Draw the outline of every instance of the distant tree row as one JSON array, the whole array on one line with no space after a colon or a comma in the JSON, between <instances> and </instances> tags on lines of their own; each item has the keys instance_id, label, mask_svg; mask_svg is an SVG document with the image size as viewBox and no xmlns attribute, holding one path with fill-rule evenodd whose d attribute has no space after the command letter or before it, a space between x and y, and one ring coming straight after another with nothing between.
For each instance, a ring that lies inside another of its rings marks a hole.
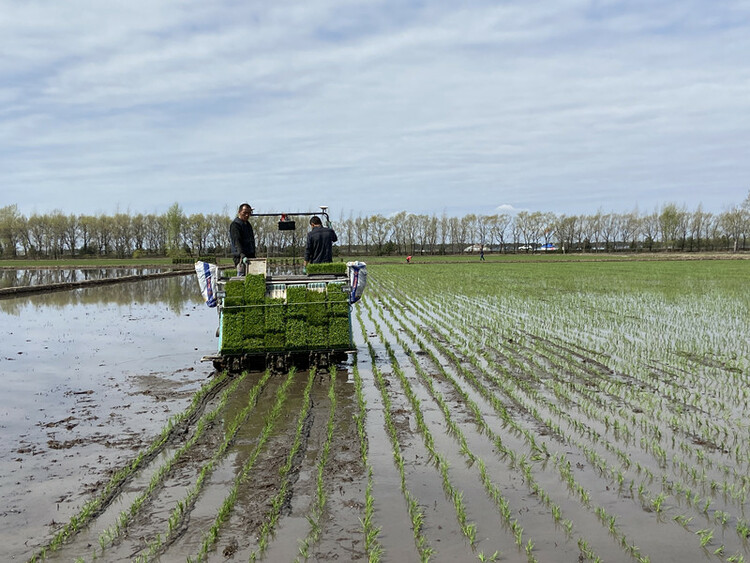
<instances>
[{"instance_id":1,"label":"distant tree row","mask_svg":"<svg viewBox=\"0 0 750 563\"><path fill-rule=\"evenodd\" d=\"M483 249L489 252L533 252L541 248L555 248L557 252L624 251L673 251L690 252L723 250L736 251L748 249L750 233L750 191L744 202L719 214L705 212L700 208L692 211L671 202L650 213L631 212L622 214L598 212L590 215L560 215L548 212L503 213L488 215L440 216L402 212L386 217L381 215L340 217L333 226L338 234L340 251L349 254L450 254ZM229 254L228 226L233 217L220 213L186 215L176 202L163 214L72 215L57 211L25 217L14 204L0 208L0 257L57 258L65 256L141 257L148 256L224 256ZM298 255L304 246L307 220L298 220L293 231L278 231L278 217L256 217L251 218L260 255Z\"/></svg>"}]
</instances>

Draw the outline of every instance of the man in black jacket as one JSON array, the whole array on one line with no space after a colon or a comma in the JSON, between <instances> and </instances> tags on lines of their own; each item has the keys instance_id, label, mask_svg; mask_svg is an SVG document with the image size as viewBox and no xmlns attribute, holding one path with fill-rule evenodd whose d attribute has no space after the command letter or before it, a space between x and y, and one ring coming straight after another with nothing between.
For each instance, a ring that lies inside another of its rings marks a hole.
<instances>
[{"instance_id":1,"label":"man in black jacket","mask_svg":"<svg viewBox=\"0 0 750 563\"><path fill-rule=\"evenodd\" d=\"M305 254L304 266L306 267L308 263L328 263L332 262L332 243L337 241L337 236L333 229L329 227L323 227L321 219L317 216L313 216L310 220L311 229L308 233Z\"/></svg>"},{"instance_id":2,"label":"man in black jacket","mask_svg":"<svg viewBox=\"0 0 750 563\"><path fill-rule=\"evenodd\" d=\"M252 213L252 207L247 203L242 203L239 207L237 216L230 225L229 231L234 263L237 268L237 274L241 276L245 276L247 259L255 258L255 241L252 227L248 221L249 217Z\"/></svg>"}]
</instances>

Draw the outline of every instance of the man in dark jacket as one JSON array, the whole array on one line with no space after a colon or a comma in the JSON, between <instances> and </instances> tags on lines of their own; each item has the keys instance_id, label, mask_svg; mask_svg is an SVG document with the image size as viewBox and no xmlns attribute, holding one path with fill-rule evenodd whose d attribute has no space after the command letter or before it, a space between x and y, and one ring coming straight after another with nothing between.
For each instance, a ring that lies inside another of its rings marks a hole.
<instances>
[{"instance_id":1,"label":"man in dark jacket","mask_svg":"<svg viewBox=\"0 0 750 563\"><path fill-rule=\"evenodd\" d=\"M255 241L252 227L248 221L249 217L252 213L252 207L247 203L242 203L239 207L237 216L230 225L229 231L234 263L237 268L237 274L241 276L245 276L247 259L255 258Z\"/></svg>"},{"instance_id":2,"label":"man in dark jacket","mask_svg":"<svg viewBox=\"0 0 750 563\"><path fill-rule=\"evenodd\" d=\"M308 263L328 263L332 262L332 243L337 241L337 236L333 229L329 227L323 227L321 219L317 216L313 216L310 220L311 229L308 233L305 254L304 266L306 267Z\"/></svg>"}]
</instances>

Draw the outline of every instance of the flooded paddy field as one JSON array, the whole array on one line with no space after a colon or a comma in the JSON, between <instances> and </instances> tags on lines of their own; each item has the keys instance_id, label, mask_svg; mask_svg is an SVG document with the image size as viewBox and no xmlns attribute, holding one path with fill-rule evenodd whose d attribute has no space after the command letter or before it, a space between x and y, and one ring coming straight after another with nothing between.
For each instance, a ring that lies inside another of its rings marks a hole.
<instances>
[{"instance_id":1,"label":"flooded paddy field","mask_svg":"<svg viewBox=\"0 0 750 563\"><path fill-rule=\"evenodd\" d=\"M34 538L43 538L69 518L113 470L123 464L150 441L174 412L182 410L213 370L199 362L201 355L215 351L216 312L204 306L194 276L177 277L20 297L0 299L0 372L4 389L0 403L0 487L3 502L0 511L0 559L24 560L31 552Z\"/></svg>"},{"instance_id":2,"label":"flooded paddy field","mask_svg":"<svg viewBox=\"0 0 750 563\"><path fill-rule=\"evenodd\" d=\"M216 313L198 301L193 277L160 280L162 295L148 302L136 283L95 289L101 295L133 284L122 300L92 302L81 293L59 311L40 296L1 302L4 339L1 365L14 381L2 401L2 544L7 560L208 561L738 561L750 560L748 519L750 334L749 261L725 262L381 265L370 268L368 292L352 313L357 353L331 371L215 373L197 359L215 350ZM6 327L36 313L16 333Z\"/></svg>"},{"instance_id":3,"label":"flooded paddy field","mask_svg":"<svg viewBox=\"0 0 750 563\"><path fill-rule=\"evenodd\" d=\"M151 267L95 267L91 266L83 268L0 268L0 288L5 288L31 286L38 286L54 284L72 284L84 281L110 279L131 276L146 276L168 270L167 268Z\"/></svg>"}]
</instances>

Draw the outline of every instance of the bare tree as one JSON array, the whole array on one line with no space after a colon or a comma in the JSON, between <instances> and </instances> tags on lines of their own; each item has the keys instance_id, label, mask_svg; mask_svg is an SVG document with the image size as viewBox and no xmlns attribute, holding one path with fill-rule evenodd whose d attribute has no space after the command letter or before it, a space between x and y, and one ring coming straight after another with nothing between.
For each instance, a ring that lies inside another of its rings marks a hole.
<instances>
[{"instance_id":1,"label":"bare tree","mask_svg":"<svg viewBox=\"0 0 750 563\"><path fill-rule=\"evenodd\" d=\"M189 243L191 250L199 257L206 254L211 228L211 224L206 216L201 213L189 215L187 219Z\"/></svg>"},{"instance_id":2,"label":"bare tree","mask_svg":"<svg viewBox=\"0 0 750 563\"><path fill-rule=\"evenodd\" d=\"M425 252L429 246L430 228L431 218L427 215L416 215L417 233L417 238L420 248L420 253L425 253Z\"/></svg>"},{"instance_id":3,"label":"bare tree","mask_svg":"<svg viewBox=\"0 0 750 563\"><path fill-rule=\"evenodd\" d=\"M165 254L167 246L167 234L166 215L161 215L149 214L144 217L145 233L145 238L144 243L148 252L159 254Z\"/></svg>"},{"instance_id":4,"label":"bare tree","mask_svg":"<svg viewBox=\"0 0 750 563\"><path fill-rule=\"evenodd\" d=\"M347 247L348 254L352 254L353 250L352 249L353 244L355 241L355 226L353 218L351 212L350 213L349 217L345 220L342 221L342 228L341 228Z\"/></svg>"},{"instance_id":5,"label":"bare tree","mask_svg":"<svg viewBox=\"0 0 750 563\"><path fill-rule=\"evenodd\" d=\"M609 252L613 249L614 241L616 236L617 226L617 215L610 213L600 215L601 236L601 240L604 244L605 251Z\"/></svg>"},{"instance_id":6,"label":"bare tree","mask_svg":"<svg viewBox=\"0 0 750 563\"><path fill-rule=\"evenodd\" d=\"M500 248L501 252L505 252L505 236L507 229L511 222L511 217L508 213L504 213L497 215L493 215L490 227L490 237L491 243L496 243Z\"/></svg>"},{"instance_id":7,"label":"bare tree","mask_svg":"<svg viewBox=\"0 0 750 563\"><path fill-rule=\"evenodd\" d=\"M396 250L398 253L402 253L406 252L405 235L405 226L407 215L406 211L401 211L391 217L392 231L392 239L396 246Z\"/></svg>"},{"instance_id":8,"label":"bare tree","mask_svg":"<svg viewBox=\"0 0 750 563\"><path fill-rule=\"evenodd\" d=\"M589 236L587 237L594 251L598 251L600 249L600 245L602 241L602 213L600 209L596 214L587 217L587 223Z\"/></svg>"},{"instance_id":9,"label":"bare tree","mask_svg":"<svg viewBox=\"0 0 750 563\"><path fill-rule=\"evenodd\" d=\"M383 216L378 214L371 218L371 224L372 228L371 230L373 238L373 244L377 246L378 255L383 253L384 246L388 239L391 233L392 227L390 220Z\"/></svg>"},{"instance_id":10,"label":"bare tree","mask_svg":"<svg viewBox=\"0 0 750 563\"><path fill-rule=\"evenodd\" d=\"M449 219L444 211L440 219L439 223L440 251L441 254L445 254L447 247L448 241L450 237L450 224Z\"/></svg>"},{"instance_id":11,"label":"bare tree","mask_svg":"<svg viewBox=\"0 0 750 563\"><path fill-rule=\"evenodd\" d=\"M477 217L475 214L467 214L460 219L460 228L459 232L460 242L460 249L463 250L467 245L474 244L477 240L477 230L478 232Z\"/></svg>"},{"instance_id":12,"label":"bare tree","mask_svg":"<svg viewBox=\"0 0 750 563\"><path fill-rule=\"evenodd\" d=\"M670 203L663 206L658 218L659 228L662 243L665 248L674 250L680 243L680 235L686 231L683 227L685 223L685 212L684 208L679 208L675 203Z\"/></svg>"},{"instance_id":13,"label":"bare tree","mask_svg":"<svg viewBox=\"0 0 750 563\"><path fill-rule=\"evenodd\" d=\"M110 230L117 258L123 258L131 254L131 218L129 214L121 213L116 213L110 222Z\"/></svg>"},{"instance_id":14,"label":"bare tree","mask_svg":"<svg viewBox=\"0 0 750 563\"><path fill-rule=\"evenodd\" d=\"M478 239L477 241L483 249L486 247L491 237L491 229L493 220L493 216L479 215L477 218L477 233Z\"/></svg>"},{"instance_id":15,"label":"bare tree","mask_svg":"<svg viewBox=\"0 0 750 563\"><path fill-rule=\"evenodd\" d=\"M530 213L526 211L520 211L516 217L516 223L520 231L527 253L530 249L534 249L538 243L542 235L544 222L544 215L540 212L536 212Z\"/></svg>"},{"instance_id":16,"label":"bare tree","mask_svg":"<svg viewBox=\"0 0 750 563\"><path fill-rule=\"evenodd\" d=\"M21 231L24 220L18 209L17 205L9 205L0 208L0 243L2 243L4 253L9 254L12 258L17 256L18 246L22 239L22 233Z\"/></svg>"},{"instance_id":17,"label":"bare tree","mask_svg":"<svg viewBox=\"0 0 750 563\"><path fill-rule=\"evenodd\" d=\"M425 241L430 253L434 254L437 246L438 233L439 229L439 223L437 217L433 216L427 216L427 222L425 236Z\"/></svg>"},{"instance_id":18,"label":"bare tree","mask_svg":"<svg viewBox=\"0 0 750 563\"><path fill-rule=\"evenodd\" d=\"M91 215L79 215L77 218L77 222L79 227L80 247L81 252L88 254L93 253L95 249L92 247L93 235L96 229L96 217Z\"/></svg>"},{"instance_id":19,"label":"bare tree","mask_svg":"<svg viewBox=\"0 0 750 563\"><path fill-rule=\"evenodd\" d=\"M750 231L750 191L744 200L720 215L703 212L702 206L691 212L670 202L650 214L640 216L637 210L622 214L598 212L588 216L557 216L551 212L520 212L517 216L468 214L462 217L438 216L401 211L389 218L380 215L340 218L337 229L341 242L351 254L358 250L384 252L460 253L467 245L499 245L504 250L509 237L518 249L522 241L531 248L542 241L546 244L556 239L566 252L573 248L619 250L621 243L651 251L663 248L697 251L726 247L736 251L745 248ZM160 255L186 251L202 255L208 252L227 254L229 212L205 215L200 213L186 217L176 202L163 215L118 213L110 216L64 215L59 209L44 215L35 213L27 219L15 205L0 207L0 251L6 256L17 256L20 252L29 257L75 255L79 252L126 256L137 250ZM275 217L255 217L253 223L258 249L301 250L304 246L307 225L300 222L293 234L278 232Z\"/></svg>"},{"instance_id":20,"label":"bare tree","mask_svg":"<svg viewBox=\"0 0 750 563\"><path fill-rule=\"evenodd\" d=\"M450 253L456 253L460 243L461 233L461 223L458 217L450 217L448 220L448 230L449 234L448 236L450 243Z\"/></svg>"},{"instance_id":21,"label":"bare tree","mask_svg":"<svg viewBox=\"0 0 750 563\"><path fill-rule=\"evenodd\" d=\"M561 248L564 253L573 250L578 230L578 217L562 215L557 220L555 231L557 235L557 239Z\"/></svg>"},{"instance_id":22,"label":"bare tree","mask_svg":"<svg viewBox=\"0 0 750 563\"><path fill-rule=\"evenodd\" d=\"M684 207L678 217L677 234L677 239L680 250L684 251L686 247L689 231L689 227L691 218L691 214Z\"/></svg>"},{"instance_id":23,"label":"bare tree","mask_svg":"<svg viewBox=\"0 0 750 563\"><path fill-rule=\"evenodd\" d=\"M355 223L358 245L364 248L365 253L369 253L370 235L370 219L366 217L358 217L355 219Z\"/></svg>"},{"instance_id":24,"label":"bare tree","mask_svg":"<svg viewBox=\"0 0 750 563\"><path fill-rule=\"evenodd\" d=\"M213 213L207 216L210 226L208 244L215 254L225 254L229 253L228 246L229 233L228 235L230 221L225 214Z\"/></svg>"},{"instance_id":25,"label":"bare tree","mask_svg":"<svg viewBox=\"0 0 750 563\"><path fill-rule=\"evenodd\" d=\"M749 219L748 220L749 213L739 205L733 208L720 214L719 219L719 224L722 231L728 242L731 246L732 252L737 252L747 235Z\"/></svg>"},{"instance_id":26,"label":"bare tree","mask_svg":"<svg viewBox=\"0 0 750 563\"><path fill-rule=\"evenodd\" d=\"M132 241L130 246L134 252L136 251L143 252L144 248L145 232L145 218L140 212L131 218L131 227Z\"/></svg>"},{"instance_id":27,"label":"bare tree","mask_svg":"<svg viewBox=\"0 0 750 563\"><path fill-rule=\"evenodd\" d=\"M521 237L521 232L520 223L517 214L513 219L510 226L511 228L512 243L514 252L517 252L519 248Z\"/></svg>"},{"instance_id":28,"label":"bare tree","mask_svg":"<svg viewBox=\"0 0 750 563\"><path fill-rule=\"evenodd\" d=\"M624 244L629 244L632 249L636 249L636 243L641 231L641 222L637 209L624 215L620 216L619 228L620 232L620 239Z\"/></svg>"},{"instance_id":29,"label":"bare tree","mask_svg":"<svg viewBox=\"0 0 750 563\"><path fill-rule=\"evenodd\" d=\"M697 210L690 214L689 225L689 251L695 250L700 251L702 246L703 240L702 236L705 222L709 214L704 212L701 205L699 205Z\"/></svg>"},{"instance_id":30,"label":"bare tree","mask_svg":"<svg viewBox=\"0 0 750 563\"><path fill-rule=\"evenodd\" d=\"M545 245L548 245L554 237L557 223L557 218L555 214L551 212L546 212L541 214L540 223L541 236Z\"/></svg>"},{"instance_id":31,"label":"bare tree","mask_svg":"<svg viewBox=\"0 0 750 563\"><path fill-rule=\"evenodd\" d=\"M654 245L659 233L659 216L656 212L644 216L641 222L642 232L645 238L644 242L648 248L649 252L653 251Z\"/></svg>"},{"instance_id":32,"label":"bare tree","mask_svg":"<svg viewBox=\"0 0 750 563\"><path fill-rule=\"evenodd\" d=\"M45 215L39 215L35 213L30 216L28 222L28 229L30 244L30 250L37 256L48 256L50 249L50 229L48 217Z\"/></svg>"},{"instance_id":33,"label":"bare tree","mask_svg":"<svg viewBox=\"0 0 750 563\"><path fill-rule=\"evenodd\" d=\"M63 256L66 245L67 231L67 217L59 210L55 210L47 217L48 229L49 227L48 235L53 258L57 259ZM74 240L73 246L76 245Z\"/></svg>"},{"instance_id":34,"label":"bare tree","mask_svg":"<svg viewBox=\"0 0 750 563\"><path fill-rule=\"evenodd\" d=\"M404 243L404 251L408 254L414 254L417 243L417 234L419 231L419 226L417 223L420 221L414 213L408 213L404 219L403 227Z\"/></svg>"}]
</instances>

